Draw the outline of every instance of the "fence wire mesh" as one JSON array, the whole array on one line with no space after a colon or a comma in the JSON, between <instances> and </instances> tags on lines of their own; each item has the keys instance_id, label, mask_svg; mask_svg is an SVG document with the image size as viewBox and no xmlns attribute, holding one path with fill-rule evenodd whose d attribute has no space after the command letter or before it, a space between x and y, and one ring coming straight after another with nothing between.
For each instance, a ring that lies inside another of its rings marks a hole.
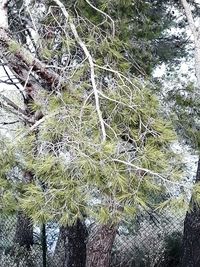
<instances>
[{"instance_id":1,"label":"fence wire mesh","mask_svg":"<svg viewBox=\"0 0 200 267\"><path fill-rule=\"evenodd\" d=\"M118 229L112 249L111 262L111 267L163 267L167 266L169 267L178 266L178 260L180 251L180 247L183 228L184 215L180 216L175 216L167 212L160 214L149 214L138 216L131 221L121 224ZM58 245L59 235L60 228L57 223L49 223L46 225L34 225L33 230L33 243L29 250L24 247L20 247L16 242L16 227L20 227L17 223L17 215L4 215L6 214L0 216L0 267L69 267L66 263L66 247L70 244L64 241ZM95 226L88 225L88 231L90 235L94 230ZM60 250L58 254L58 246Z\"/></svg>"}]
</instances>

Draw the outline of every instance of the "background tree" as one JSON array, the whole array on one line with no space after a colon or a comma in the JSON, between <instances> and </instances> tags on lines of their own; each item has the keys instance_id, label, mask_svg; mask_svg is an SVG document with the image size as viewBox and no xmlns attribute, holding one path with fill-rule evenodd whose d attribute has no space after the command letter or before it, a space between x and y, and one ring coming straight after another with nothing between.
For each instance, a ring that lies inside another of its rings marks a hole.
<instances>
[{"instance_id":1,"label":"background tree","mask_svg":"<svg viewBox=\"0 0 200 267\"><path fill-rule=\"evenodd\" d=\"M19 145L13 148L15 155L20 155L18 165L34 174L34 178L30 185L23 188L23 194L18 197L19 204L33 220L41 222L52 220L59 221L62 225L75 223L78 219L83 221L85 216L99 223L99 228L94 238L88 243L89 255L87 259L89 266L108 266L109 260L110 248L114 239L118 222L126 216L135 214L140 208L155 204L152 195L158 195L166 188L169 195L173 184L177 186L177 182L168 180L169 176L172 171L167 163L172 162L168 146L174 138L171 125L162 119L162 113L148 83L134 77L132 72L142 75L149 73L158 58L154 62L152 47L155 36L160 34L165 24L158 24L154 14L163 15L156 9L163 7L150 1L146 3L139 1L132 5L132 1L128 2L117 1L115 10L111 1L101 2L95 7L89 1L71 5L63 6L60 1L48 2L45 7L48 11L46 16L41 16L40 20L36 19L37 31L41 37L38 42L37 54L35 58L11 38L3 28L1 32L2 49L5 53L10 68L20 80L32 101L28 106L32 116L26 118L30 126L26 126L21 135L17 138ZM92 249L94 240L103 238L106 233L110 233L105 241L108 245L104 251L99 245L96 253ZM132 13L137 18L131 28L127 26ZM146 31L141 32L141 23L137 13L139 9L143 15L142 25ZM146 66L138 67L145 60L153 63ZM37 119L34 116L38 112L42 112L44 117ZM45 183L45 191L40 185ZM8 16L4 8L4 16ZM154 28L155 35L151 36ZM146 14L150 14L148 20Z\"/></svg>"},{"instance_id":2,"label":"background tree","mask_svg":"<svg viewBox=\"0 0 200 267\"><path fill-rule=\"evenodd\" d=\"M199 158L196 177L195 184L196 182L196 187L194 188L194 192L191 200L190 205L191 210L187 214L185 220L184 226L183 249L181 261L181 266L197 266L200 264L199 255L200 246L199 241L199 230L200 232L199 226L200 216L199 207L197 202L199 196L198 185L200 178L200 160ZM197 88L196 86L197 94L196 92L198 105L199 107L200 85L200 41L198 31L195 24L194 17L192 13L191 7L186 0L181 0L188 22L194 39L194 45L195 67L195 72L197 80ZM196 143L196 147L199 151L199 128L196 129L196 134L194 134ZM199 122L197 117L197 126ZM198 108L197 111L198 114ZM194 128L194 123L193 126Z\"/></svg>"}]
</instances>

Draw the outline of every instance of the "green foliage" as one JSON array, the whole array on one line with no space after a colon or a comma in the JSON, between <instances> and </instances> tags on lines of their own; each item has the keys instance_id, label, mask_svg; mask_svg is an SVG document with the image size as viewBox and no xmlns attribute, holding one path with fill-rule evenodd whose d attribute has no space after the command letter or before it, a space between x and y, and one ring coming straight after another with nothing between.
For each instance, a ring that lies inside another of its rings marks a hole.
<instances>
[{"instance_id":1,"label":"green foliage","mask_svg":"<svg viewBox=\"0 0 200 267\"><path fill-rule=\"evenodd\" d=\"M45 222L49 220L56 220L63 224L71 224L79 218L90 217L102 223L116 223L125 218L137 214L138 209L146 209L163 201L161 195L167 196L172 187L168 185L168 179L173 179L172 175L177 176L172 172L173 166L171 158L174 156L170 149L171 142L176 139L176 135L170 122L163 118L162 111L157 98L152 91L152 85L142 79L134 77L135 73L150 72L157 61L154 57L151 49L152 41L159 37L162 30L166 27L161 19L162 12L158 12L157 7L150 1L105 1L101 0L95 5L112 17L115 23L115 36L111 21L100 12L94 9L83 1L78 1L76 8L77 12L74 17L74 9L73 0L67 7L80 38L88 49L93 59L94 67L94 78L97 86L98 100L94 93L94 89L91 83L91 68L85 55L73 35L61 12L52 7L52 11L43 20L44 26L43 30L63 27L56 37L52 36L44 36L42 43L41 56L46 63L53 63L52 66L58 69L58 73L66 82L55 86L55 91L48 88L45 93L39 95L31 107L32 112L41 109L45 113L44 121L33 131L25 136L17 144L13 144L14 157L20 169L30 171L33 177L31 181L26 182L20 187L11 187L15 194L8 193L1 195L3 199L15 206L14 202L18 202L18 209L23 209L34 220L38 222ZM101 117L97 111L97 104L99 99L99 104L106 133L106 140L102 140L102 128ZM1 175L5 188L7 185L7 171L11 167L2 161L5 175ZM62 66L62 56L67 54L70 58L69 66ZM27 130L25 126L22 131Z\"/></svg>"},{"instance_id":2,"label":"green foliage","mask_svg":"<svg viewBox=\"0 0 200 267\"><path fill-rule=\"evenodd\" d=\"M187 196L186 196L183 194L179 194L179 196L173 198L169 198L165 201L164 201L158 205L157 206L156 210L161 211L162 211L167 208L171 210L173 213L177 215L178 214L182 215L183 214L187 211L188 207L188 201Z\"/></svg>"},{"instance_id":3,"label":"green foliage","mask_svg":"<svg viewBox=\"0 0 200 267\"><path fill-rule=\"evenodd\" d=\"M200 124L199 120L200 112L200 102L198 90L194 84L189 81L185 82L181 81L178 78L176 82L180 84L177 89L170 90L166 100L170 105L172 112L172 119L176 127L178 133L181 138L185 143L190 145L195 150L199 151L200 147L200 137L199 130Z\"/></svg>"},{"instance_id":4,"label":"green foliage","mask_svg":"<svg viewBox=\"0 0 200 267\"><path fill-rule=\"evenodd\" d=\"M46 110L52 111L52 115L40 126L37 136L37 141L32 141L33 149L26 149L20 143L19 149L23 159L24 168L29 169L36 177L32 184L23 188L24 192L20 197L20 204L35 221L47 221L54 218L58 220L63 224L71 224L78 218L82 218L84 214L92 217L102 223L111 222L118 222L124 216L133 216L139 207L146 209L155 203L154 197L162 192L164 188L156 173L164 175L171 171L168 164L171 155L168 146L176 137L170 124L161 118L157 99L151 95L148 88L142 88L132 89L132 98L127 94L131 87L124 86L124 89L116 87L116 92L108 89L106 98L102 97L101 104L104 120L111 126L107 128L107 141L102 143L101 138L98 118L93 100L83 107L79 97L73 99L73 102L65 101L65 95L53 97L47 104ZM33 136L29 136L24 139L24 144L28 144ZM130 162L138 167L136 169L125 164ZM141 168L149 169L146 174ZM36 149L41 152L35 156ZM128 106L129 101L134 101ZM44 184L43 190L40 183Z\"/></svg>"},{"instance_id":5,"label":"green foliage","mask_svg":"<svg viewBox=\"0 0 200 267\"><path fill-rule=\"evenodd\" d=\"M192 211L193 208L197 206L199 207L200 199L200 183L198 182L197 181L193 187L192 196L192 200L190 204L190 210Z\"/></svg>"},{"instance_id":6,"label":"green foliage","mask_svg":"<svg viewBox=\"0 0 200 267\"><path fill-rule=\"evenodd\" d=\"M14 41L10 41L9 46L9 51L13 53L15 53L19 52L21 48L19 44L18 43Z\"/></svg>"},{"instance_id":7,"label":"green foliage","mask_svg":"<svg viewBox=\"0 0 200 267\"><path fill-rule=\"evenodd\" d=\"M77 27L79 34L87 44L96 56L96 60L100 61L99 54L102 55L111 61L111 58L117 59L117 69L123 70L131 68L131 72L137 75L149 75L158 62L165 62L172 58L165 46L167 42L172 46L171 53L176 47L176 42L175 38L169 39L162 33L172 25L174 16L169 10L168 5L172 4L168 1L147 1L117 0L111 1L99 0L91 3L97 8L109 15L113 19L115 27L115 34L113 37L113 24L110 19L84 1L85 0L77 1L71 0L66 3L66 8L73 18L79 16L86 19L88 23L84 20L79 20ZM70 45L74 46L73 39L62 38L60 45L61 49L57 50L53 49L53 37L47 39L46 43L47 47L42 51L54 51L59 58L61 53L68 53ZM56 11L53 18L49 15L45 17L45 24L50 26L51 29L55 28L55 16L62 26L62 19ZM52 4L48 0L46 4L50 6L56 3ZM179 54L183 53L184 44ZM93 34L94 30L96 35L94 39ZM162 49L162 53L158 52ZM183 44L185 39L183 38ZM179 51L180 49L174 50ZM102 30L101 32L97 30Z\"/></svg>"},{"instance_id":8,"label":"green foliage","mask_svg":"<svg viewBox=\"0 0 200 267\"><path fill-rule=\"evenodd\" d=\"M0 145L1 152L0 157L0 176L1 178L5 178L15 164L16 162L15 157L11 148L12 148L9 144L8 140L4 137L1 136Z\"/></svg>"}]
</instances>

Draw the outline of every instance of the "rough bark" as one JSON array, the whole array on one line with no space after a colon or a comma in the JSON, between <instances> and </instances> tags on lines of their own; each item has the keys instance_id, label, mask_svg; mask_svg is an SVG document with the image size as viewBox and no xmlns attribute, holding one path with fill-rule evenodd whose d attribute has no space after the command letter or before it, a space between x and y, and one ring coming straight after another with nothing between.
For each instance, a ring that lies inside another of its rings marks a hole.
<instances>
[{"instance_id":1,"label":"rough bark","mask_svg":"<svg viewBox=\"0 0 200 267\"><path fill-rule=\"evenodd\" d=\"M199 267L200 265L200 210L199 205L197 205L192 199L191 201L191 211L188 211L185 218L184 225L184 231L182 249L181 267ZM196 182L200 182L200 160L199 158L198 165L198 166L196 178Z\"/></svg>"},{"instance_id":2,"label":"rough bark","mask_svg":"<svg viewBox=\"0 0 200 267\"><path fill-rule=\"evenodd\" d=\"M43 85L39 87L44 87L49 90L56 89L58 85L60 88L63 82L60 76L55 72L48 69L45 64L38 59L21 45L13 39L8 27L7 1L0 0L0 14L1 18L0 25L0 52L1 56L8 65L10 69L13 73L20 81L23 86L25 85L29 87L33 87L33 83L30 81L31 73L34 73L40 80L40 84ZM37 83L34 81L34 85Z\"/></svg>"},{"instance_id":3,"label":"rough bark","mask_svg":"<svg viewBox=\"0 0 200 267\"><path fill-rule=\"evenodd\" d=\"M42 251L43 267L47 267L47 242L46 229L46 225L44 224L42 224L41 231L41 235Z\"/></svg>"},{"instance_id":4,"label":"rough bark","mask_svg":"<svg viewBox=\"0 0 200 267\"><path fill-rule=\"evenodd\" d=\"M86 252L87 230L85 224L79 220L78 219L77 223L72 226L63 227L65 226L60 227L60 231L54 255L54 258L55 266L66 267L84 267L86 262Z\"/></svg>"},{"instance_id":5,"label":"rough bark","mask_svg":"<svg viewBox=\"0 0 200 267\"><path fill-rule=\"evenodd\" d=\"M4 55L4 58L6 58L12 71L14 71L14 74L17 73L17 78L21 79L24 83L25 83L23 75L21 77L20 73L24 74L23 73L22 68L26 70L27 71L31 69L35 74L44 81L45 81L46 86L49 86L50 88L55 87L62 82L60 76L55 73L47 68L46 69L46 65L36 58L28 51L22 46L13 39L12 38L5 29L0 27L0 37L1 53L5 54ZM13 64L14 62L14 66L13 68ZM18 63L17 67L16 63Z\"/></svg>"},{"instance_id":6,"label":"rough bark","mask_svg":"<svg viewBox=\"0 0 200 267\"><path fill-rule=\"evenodd\" d=\"M30 249L33 244L33 225L31 220L22 212L18 212L17 218L16 231L15 230L14 244L16 244L27 249L27 250L31 250Z\"/></svg>"},{"instance_id":7,"label":"rough bark","mask_svg":"<svg viewBox=\"0 0 200 267\"><path fill-rule=\"evenodd\" d=\"M17 220L15 234L13 242L14 242L14 245L10 252L12 257L16 260L15 261L16 266L20 266L20 264L21 260L24 264L24 266L30 266L34 267L35 266L32 258L30 253L31 247L32 247L34 242L33 237L33 226L32 222L28 216L23 212L19 211L17 215Z\"/></svg>"},{"instance_id":8,"label":"rough bark","mask_svg":"<svg viewBox=\"0 0 200 267\"><path fill-rule=\"evenodd\" d=\"M110 266L111 254L114 241L116 235L117 229L115 226L103 225L97 226L92 235L89 239L87 246L87 254L86 267L108 267Z\"/></svg>"}]
</instances>

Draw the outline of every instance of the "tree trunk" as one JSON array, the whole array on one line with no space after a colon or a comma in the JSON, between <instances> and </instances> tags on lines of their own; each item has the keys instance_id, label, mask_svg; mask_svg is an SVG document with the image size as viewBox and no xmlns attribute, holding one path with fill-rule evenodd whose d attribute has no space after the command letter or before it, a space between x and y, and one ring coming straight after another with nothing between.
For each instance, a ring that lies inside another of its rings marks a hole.
<instances>
[{"instance_id":1,"label":"tree trunk","mask_svg":"<svg viewBox=\"0 0 200 267\"><path fill-rule=\"evenodd\" d=\"M182 248L181 263L182 267L200 267L200 210L199 205L193 201L192 197L190 203L191 211L186 214L184 225L184 232ZM195 51L194 49L195 59L195 72L197 80L197 90L200 90L200 37L198 29L195 24L191 7L187 0L181 0L182 5L184 9L188 22L190 28L194 39ZM196 183L200 182L200 158L199 158L196 177Z\"/></svg>"},{"instance_id":2,"label":"tree trunk","mask_svg":"<svg viewBox=\"0 0 200 267\"><path fill-rule=\"evenodd\" d=\"M21 262L23 262L23 266L25 267L36 266L33 261L30 251L33 244L33 226L32 222L28 216L24 213L20 211L17 216L17 220L15 234L13 242L14 242L14 245L10 252L10 254L14 259L16 266L20 266Z\"/></svg>"},{"instance_id":3,"label":"tree trunk","mask_svg":"<svg viewBox=\"0 0 200 267\"><path fill-rule=\"evenodd\" d=\"M42 256L43 266L41 267L47 267L47 240L46 229L46 225L44 224L42 224L41 231L41 235L42 251Z\"/></svg>"},{"instance_id":4,"label":"tree trunk","mask_svg":"<svg viewBox=\"0 0 200 267\"><path fill-rule=\"evenodd\" d=\"M54 255L54 260L55 266L64 267L83 267L85 266L86 258L86 244L87 236L88 236L86 227L84 223L79 220L78 219L77 223L72 226L63 227L65 226L60 227L60 231Z\"/></svg>"},{"instance_id":5,"label":"tree trunk","mask_svg":"<svg viewBox=\"0 0 200 267\"><path fill-rule=\"evenodd\" d=\"M92 234L87 245L87 255L86 266L89 267L109 267L110 265L111 255L112 249L116 234L117 230L116 226L101 225L96 227L96 228Z\"/></svg>"},{"instance_id":6,"label":"tree trunk","mask_svg":"<svg viewBox=\"0 0 200 267\"><path fill-rule=\"evenodd\" d=\"M184 234L183 239L182 250L181 267L199 267L200 265L200 211L199 207L196 203L191 200L191 211L187 212L184 224ZM200 181L200 160L199 158L198 165L198 166L196 178L196 183Z\"/></svg>"},{"instance_id":7,"label":"tree trunk","mask_svg":"<svg viewBox=\"0 0 200 267\"><path fill-rule=\"evenodd\" d=\"M14 244L18 244L21 247L25 247L27 250L31 250L30 249L33 244L33 225L31 220L22 212L18 212L17 218L16 231L15 230Z\"/></svg>"}]
</instances>

